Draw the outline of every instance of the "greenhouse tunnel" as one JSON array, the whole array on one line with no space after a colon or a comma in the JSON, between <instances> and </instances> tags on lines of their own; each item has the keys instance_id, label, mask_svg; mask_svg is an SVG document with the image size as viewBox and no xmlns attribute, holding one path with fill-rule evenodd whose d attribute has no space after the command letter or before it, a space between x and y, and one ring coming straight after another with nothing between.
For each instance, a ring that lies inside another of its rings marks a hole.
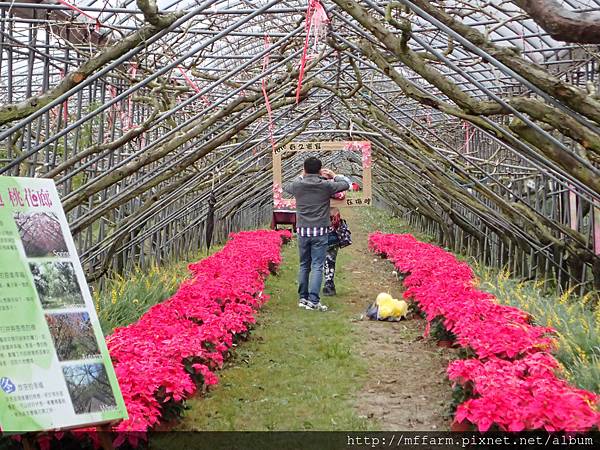
<instances>
[{"instance_id":1,"label":"greenhouse tunnel","mask_svg":"<svg viewBox=\"0 0 600 450\"><path fill-rule=\"evenodd\" d=\"M575 287L582 292L600 288L600 105L599 86L600 0L472 0L424 1L323 0L322 5L314 0L68 0L20 0L0 2L0 175L53 178L57 186L89 281L98 281L113 271L125 274L133 268L185 257L203 247L208 215L215 215L215 240L223 241L229 232L268 225L272 209L272 151L295 141L369 140L373 146L374 204L406 219L415 228L435 236L440 245L498 267L508 266L515 277L557 279L559 288ZM284 158L284 170L299 171L301 162L298 156Z\"/></svg>"}]
</instances>

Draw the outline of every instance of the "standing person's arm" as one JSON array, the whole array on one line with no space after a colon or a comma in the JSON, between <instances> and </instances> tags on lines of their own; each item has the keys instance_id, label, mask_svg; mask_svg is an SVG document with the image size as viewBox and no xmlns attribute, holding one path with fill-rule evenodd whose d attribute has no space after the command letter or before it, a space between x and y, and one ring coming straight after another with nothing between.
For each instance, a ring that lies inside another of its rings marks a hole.
<instances>
[{"instance_id":1,"label":"standing person's arm","mask_svg":"<svg viewBox=\"0 0 600 450\"><path fill-rule=\"evenodd\" d=\"M296 187L298 182L302 179L302 175L299 176L299 177L294 180L290 182L284 183L282 187L284 192L285 192L293 196L295 196Z\"/></svg>"},{"instance_id":2,"label":"standing person's arm","mask_svg":"<svg viewBox=\"0 0 600 450\"><path fill-rule=\"evenodd\" d=\"M328 183L328 187L330 188L332 194L339 192L345 191L350 189L351 183L350 179L343 175L336 175L331 183Z\"/></svg>"}]
</instances>

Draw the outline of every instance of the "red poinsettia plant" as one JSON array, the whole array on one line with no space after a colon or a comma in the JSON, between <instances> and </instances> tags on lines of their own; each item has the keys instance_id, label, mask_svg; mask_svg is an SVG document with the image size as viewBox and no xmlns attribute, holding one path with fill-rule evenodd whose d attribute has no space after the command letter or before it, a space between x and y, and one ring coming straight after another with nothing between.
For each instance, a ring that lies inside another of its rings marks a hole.
<instances>
[{"instance_id":1,"label":"red poinsettia plant","mask_svg":"<svg viewBox=\"0 0 600 450\"><path fill-rule=\"evenodd\" d=\"M261 230L232 234L228 243L222 250L210 257L189 266L194 278L185 282L171 299L153 307L135 323L115 330L106 340L127 407L129 419L118 425L117 431L145 431L160 422L162 405L171 400L179 402L193 394L200 385L206 387L219 382L214 371L222 366L224 354L232 347L234 336L247 331L249 326L255 322L254 314L269 298L264 292L264 279L280 264L282 240L291 238L289 231L266 231ZM192 374L186 368L186 362L191 363Z\"/></svg>"},{"instance_id":2,"label":"red poinsettia plant","mask_svg":"<svg viewBox=\"0 0 600 450\"><path fill-rule=\"evenodd\" d=\"M550 353L556 346L553 329L534 325L529 314L517 308L499 304L493 295L479 290L474 285L475 276L468 264L458 261L455 256L437 246L419 241L409 234L385 234L379 232L369 235L369 246L372 251L391 260L399 271L404 274L405 298L414 300L427 319L426 336L432 322L441 320L445 329L453 335L459 345L473 353L477 357L452 362L447 370L450 379L470 393L471 397L457 407L455 423L467 421L477 426L480 431L486 431L493 426L500 430L514 431L544 429L548 431L586 431L600 427L600 415L598 408L599 396L594 393L575 388L556 376L560 365Z\"/></svg>"}]
</instances>

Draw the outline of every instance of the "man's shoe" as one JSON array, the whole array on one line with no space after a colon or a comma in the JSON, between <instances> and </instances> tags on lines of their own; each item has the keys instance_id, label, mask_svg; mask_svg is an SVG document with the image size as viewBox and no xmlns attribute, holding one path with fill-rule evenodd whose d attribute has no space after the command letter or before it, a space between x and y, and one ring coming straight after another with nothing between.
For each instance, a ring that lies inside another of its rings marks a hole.
<instances>
[{"instance_id":1,"label":"man's shoe","mask_svg":"<svg viewBox=\"0 0 600 450\"><path fill-rule=\"evenodd\" d=\"M315 304L316 303L308 302L305 306L306 309L310 310L323 311L323 312L328 310L328 307L320 302Z\"/></svg>"},{"instance_id":2,"label":"man's shoe","mask_svg":"<svg viewBox=\"0 0 600 450\"><path fill-rule=\"evenodd\" d=\"M334 286L324 286L322 290L322 295L325 296L335 296L336 294L336 290Z\"/></svg>"},{"instance_id":3,"label":"man's shoe","mask_svg":"<svg viewBox=\"0 0 600 450\"><path fill-rule=\"evenodd\" d=\"M298 303L298 307L306 309L310 309L308 305L312 303L308 301L308 300L304 298L300 298Z\"/></svg>"}]
</instances>

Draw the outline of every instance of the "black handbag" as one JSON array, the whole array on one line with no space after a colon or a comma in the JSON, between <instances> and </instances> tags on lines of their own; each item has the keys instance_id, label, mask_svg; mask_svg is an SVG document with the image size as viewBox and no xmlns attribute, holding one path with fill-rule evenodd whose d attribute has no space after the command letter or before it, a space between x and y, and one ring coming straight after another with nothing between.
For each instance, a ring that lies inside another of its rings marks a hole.
<instances>
[{"instance_id":1,"label":"black handbag","mask_svg":"<svg viewBox=\"0 0 600 450\"><path fill-rule=\"evenodd\" d=\"M339 238L338 234L335 230L328 233L328 246L330 247L334 247L339 245Z\"/></svg>"}]
</instances>

